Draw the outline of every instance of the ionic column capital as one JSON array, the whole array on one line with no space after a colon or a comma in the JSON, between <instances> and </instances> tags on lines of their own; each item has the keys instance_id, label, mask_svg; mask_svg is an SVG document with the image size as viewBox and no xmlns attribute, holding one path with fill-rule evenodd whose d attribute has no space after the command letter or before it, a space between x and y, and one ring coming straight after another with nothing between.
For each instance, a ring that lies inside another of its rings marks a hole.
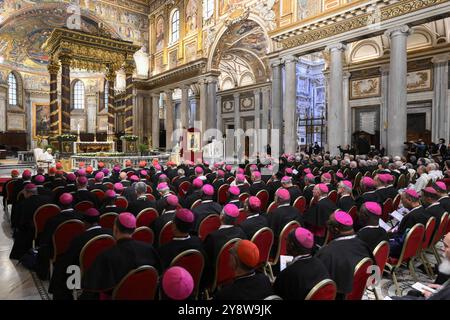
<instances>
[{"instance_id":1,"label":"ionic column capital","mask_svg":"<svg viewBox=\"0 0 450 320\"><path fill-rule=\"evenodd\" d=\"M412 30L409 26L405 25L401 25L403 26L394 27L389 29L385 31L384 35L389 38L392 39L393 37L400 36L404 36L406 37L412 34Z\"/></svg>"},{"instance_id":2,"label":"ionic column capital","mask_svg":"<svg viewBox=\"0 0 450 320\"><path fill-rule=\"evenodd\" d=\"M450 56L448 53L444 53L446 54L442 54L434 56L431 60L432 63L435 64L447 64L449 60Z\"/></svg>"},{"instance_id":3,"label":"ionic column capital","mask_svg":"<svg viewBox=\"0 0 450 320\"><path fill-rule=\"evenodd\" d=\"M333 43L335 44L331 44L327 46L326 45L325 52L341 51L345 51L347 47L347 45L343 43Z\"/></svg>"}]
</instances>

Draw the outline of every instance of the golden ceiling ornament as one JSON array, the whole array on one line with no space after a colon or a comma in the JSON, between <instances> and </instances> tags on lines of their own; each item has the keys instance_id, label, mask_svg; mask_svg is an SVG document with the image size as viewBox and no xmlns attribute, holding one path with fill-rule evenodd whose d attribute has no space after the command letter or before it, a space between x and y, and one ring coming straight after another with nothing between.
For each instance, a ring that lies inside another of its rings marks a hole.
<instances>
[{"instance_id":1,"label":"golden ceiling ornament","mask_svg":"<svg viewBox=\"0 0 450 320\"><path fill-rule=\"evenodd\" d=\"M276 41L280 41L284 49L292 48L316 41L331 37L339 34L360 28L366 27L370 24L373 13L365 13L358 16L340 21L314 30L297 31L302 33L298 35L293 35L283 39L277 39L284 35L278 35L272 38ZM450 0L405 0L380 8L380 22L395 18L404 15L426 8L446 2L450 2Z\"/></svg>"}]
</instances>

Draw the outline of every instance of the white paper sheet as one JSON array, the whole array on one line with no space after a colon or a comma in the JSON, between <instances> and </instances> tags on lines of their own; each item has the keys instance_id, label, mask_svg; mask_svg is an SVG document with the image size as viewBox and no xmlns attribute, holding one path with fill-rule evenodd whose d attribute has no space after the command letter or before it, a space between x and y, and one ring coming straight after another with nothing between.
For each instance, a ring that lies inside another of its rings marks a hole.
<instances>
[{"instance_id":1,"label":"white paper sheet","mask_svg":"<svg viewBox=\"0 0 450 320\"><path fill-rule=\"evenodd\" d=\"M280 256L280 272L284 270L287 266L287 264L293 260L293 256L281 255Z\"/></svg>"},{"instance_id":2,"label":"white paper sheet","mask_svg":"<svg viewBox=\"0 0 450 320\"><path fill-rule=\"evenodd\" d=\"M419 282L417 282L413 284L412 287L413 288L423 293L425 292L423 291L427 291L435 294L436 290L425 285Z\"/></svg>"}]
</instances>

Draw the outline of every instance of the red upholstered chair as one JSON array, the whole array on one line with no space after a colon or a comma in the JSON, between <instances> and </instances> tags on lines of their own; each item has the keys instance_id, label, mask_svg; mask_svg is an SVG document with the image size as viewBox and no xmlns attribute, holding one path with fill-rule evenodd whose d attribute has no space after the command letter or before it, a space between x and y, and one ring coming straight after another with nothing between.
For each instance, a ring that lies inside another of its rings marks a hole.
<instances>
[{"instance_id":1,"label":"red upholstered chair","mask_svg":"<svg viewBox=\"0 0 450 320\"><path fill-rule=\"evenodd\" d=\"M202 201L203 200L199 199L195 201L191 206L190 210L192 210L199 206L202 202Z\"/></svg>"},{"instance_id":2,"label":"red upholstered chair","mask_svg":"<svg viewBox=\"0 0 450 320\"><path fill-rule=\"evenodd\" d=\"M301 216L305 211L306 209L306 199L302 196L300 196L294 201L293 205L299 212Z\"/></svg>"},{"instance_id":3,"label":"red upholstered chair","mask_svg":"<svg viewBox=\"0 0 450 320\"><path fill-rule=\"evenodd\" d=\"M10 180L2 187L5 188L6 188L6 199L3 199L3 200L5 211L8 215L9 213L9 209L8 205L13 203L13 199L14 189L15 183L14 182L18 179L12 179L14 180Z\"/></svg>"},{"instance_id":4,"label":"red upholstered chair","mask_svg":"<svg viewBox=\"0 0 450 320\"><path fill-rule=\"evenodd\" d=\"M161 230L160 232L158 241L159 245L160 246L169 242L173 239L174 235L173 230L173 226L172 228L173 221L168 221Z\"/></svg>"},{"instance_id":5,"label":"red upholstered chair","mask_svg":"<svg viewBox=\"0 0 450 320\"><path fill-rule=\"evenodd\" d=\"M60 210L59 206L52 204L41 205L38 209L37 208L33 216L33 220L35 232L33 242L33 248L37 247L35 242L38 238L39 234L44 230L45 225L48 220L49 219L55 216L60 213L61 210Z\"/></svg>"},{"instance_id":6,"label":"red upholstered chair","mask_svg":"<svg viewBox=\"0 0 450 320\"><path fill-rule=\"evenodd\" d=\"M64 186L59 186L52 189L53 194L54 192L55 194L60 192L64 190ZM18 199L20 194L19 192Z\"/></svg>"},{"instance_id":7,"label":"red upholstered chair","mask_svg":"<svg viewBox=\"0 0 450 320\"><path fill-rule=\"evenodd\" d=\"M352 291L346 295L346 300L361 300L364 293L367 285L367 281L370 275L368 269L373 263L372 259L368 258L364 258L356 265L354 273L353 284Z\"/></svg>"},{"instance_id":8,"label":"red upholstered chair","mask_svg":"<svg viewBox=\"0 0 450 320\"><path fill-rule=\"evenodd\" d=\"M90 201L89 201L85 200L87 201L82 201L76 204L74 208L75 210L80 212L84 212L89 209L94 207L94 204Z\"/></svg>"},{"instance_id":9,"label":"red upholstered chair","mask_svg":"<svg viewBox=\"0 0 450 320\"><path fill-rule=\"evenodd\" d=\"M229 185L230 184L235 180L235 178L231 176L232 177L227 178L226 181Z\"/></svg>"},{"instance_id":10,"label":"red upholstered chair","mask_svg":"<svg viewBox=\"0 0 450 320\"><path fill-rule=\"evenodd\" d=\"M390 249L388 241L381 241L376 247L373 252L374 260L375 258L375 263L378 267L381 273L380 275L382 275L389 256L389 253ZM372 287L373 288L369 288L374 294L377 300L381 300L376 289Z\"/></svg>"},{"instance_id":11,"label":"red upholstered chair","mask_svg":"<svg viewBox=\"0 0 450 320\"><path fill-rule=\"evenodd\" d=\"M278 239L276 255L273 257L269 257L269 270L271 279L273 280L275 279L273 273L272 266L276 265L278 262L280 255L286 255L286 247L288 234L293 230L301 226L300 225L297 221L291 221L283 228L280 234Z\"/></svg>"},{"instance_id":12,"label":"red upholstered chair","mask_svg":"<svg viewBox=\"0 0 450 320\"><path fill-rule=\"evenodd\" d=\"M398 209L401 199L401 198L400 194L397 194L393 200L393 209L392 207L393 211L394 211Z\"/></svg>"},{"instance_id":13,"label":"red upholstered chair","mask_svg":"<svg viewBox=\"0 0 450 320\"><path fill-rule=\"evenodd\" d=\"M248 199L250 195L247 193L242 193L239 195L239 199L241 203L244 203L246 199Z\"/></svg>"},{"instance_id":14,"label":"red upholstered chair","mask_svg":"<svg viewBox=\"0 0 450 320\"><path fill-rule=\"evenodd\" d=\"M157 210L153 208L146 208L139 212L136 218L136 226L139 227L143 226L150 227L153 222L157 217L158 219L159 214Z\"/></svg>"},{"instance_id":15,"label":"red upholstered chair","mask_svg":"<svg viewBox=\"0 0 450 320\"><path fill-rule=\"evenodd\" d=\"M421 247L423 240L425 231L425 227L421 224L416 224L409 230L405 238L399 259L394 257L389 257L386 266L392 275L393 281L396 287L396 294L399 295L401 294L397 279L396 272L400 267L403 263L407 263L409 267L412 276L417 282L417 279L414 268L414 259Z\"/></svg>"},{"instance_id":16,"label":"red upholstered chair","mask_svg":"<svg viewBox=\"0 0 450 320\"><path fill-rule=\"evenodd\" d=\"M120 196L116 198L115 203L116 206L121 208L126 209L128 206L128 201L125 197L121 196Z\"/></svg>"},{"instance_id":17,"label":"red upholstered chair","mask_svg":"<svg viewBox=\"0 0 450 320\"><path fill-rule=\"evenodd\" d=\"M101 215L99 221L99 225L104 228L114 229L113 228L114 224L118 214L113 212L108 212L110 213L105 213Z\"/></svg>"},{"instance_id":18,"label":"red upholstered chair","mask_svg":"<svg viewBox=\"0 0 450 320\"><path fill-rule=\"evenodd\" d=\"M236 224L237 225L241 224L244 220L246 220L248 213L248 211L247 211L242 208L240 209L239 210L239 216L237 217Z\"/></svg>"},{"instance_id":19,"label":"red upholstered chair","mask_svg":"<svg viewBox=\"0 0 450 320\"><path fill-rule=\"evenodd\" d=\"M392 199L388 198L383 204L382 210L382 214L381 219L386 222L389 220L390 220L390 218L389 214L394 211L393 207L393 203Z\"/></svg>"},{"instance_id":20,"label":"red upholstered chair","mask_svg":"<svg viewBox=\"0 0 450 320\"><path fill-rule=\"evenodd\" d=\"M131 176L135 175L135 172L131 171L130 170L127 174L127 178L130 179L131 177Z\"/></svg>"},{"instance_id":21,"label":"red upholstered chair","mask_svg":"<svg viewBox=\"0 0 450 320\"><path fill-rule=\"evenodd\" d=\"M277 203L273 202L268 206L267 211L267 213L270 213L278 207Z\"/></svg>"},{"instance_id":22,"label":"red upholstered chair","mask_svg":"<svg viewBox=\"0 0 450 320\"><path fill-rule=\"evenodd\" d=\"M405 174L401 174L398 179L396 187L397 189L401 189L406 188L407 184L407 182Z\"/></svg>"},{"instance_id":23,"label":"red upholstered chair","mask_svg":"<svg viewBox=\"0 0 450 320\"><path fill-rule=\"evenodd\" d=\"M151 201L155 201L156 200L153 194L149 193L146 193L145 195L147 199L147 200Z\"/></svg>"},{"instance_id":24,"label":"red upholstered chair","mask_svg":"<svg viewBox=\"0 0 450 320\"><path fill-rule=\"evenodd\" d=\"M178 195L182 198L184 198L186 195L188 191L191 186L191 183L188 181L184 181L179 185L178 190Z\"/></svg>"},{"instance_id":25,"label":"red upholstered chair","mask_svg":"<svg viewBox=\"0 0 450 320\"><path fill-rule=\"evenodd\" d=\"M99 189L95 189L91 190L92 194L93 192L97 198L100 202L102 201L105 195L104 191Z\"/></svg>"},{"instance_id":26,"label":"red upholstered chair","mask_svg":"<svg viewBox=\"0 0 450 320\"><path fill-rule=\"evenodd\" d=\"M337 289L336 285L334 281L330 279L324 279L317 284L313 287L305 298L305 300L335 300Z\"/></svg>"},{"instance_id":27,"label":"red upholstered chair","mask_svg":"<svg viewBox=\"0 0 450 320\"><path fill-rule=\"evenodd\" d=\"M356 222L357 224L359 217L358 219L357 208L358 207L354 206L352 207L348 210L348 214L352 217L353 221L353 224L354 226Z\"/></svg>"},{"instance_id":28,"label":"red upholstered chair","mask_svg":"<svg viewBox=\"0 0 450 320\"><path fill-rule=\"evenodd\" d=\"M153 192L153 190L151 186L150 185L146 185L146 193L148 194L152 194Z\"/></svg>"},{"instance_id":29,"label":"red upholstered chair","mask_svg":"<svg viewBox=\"0 0 450 320\"><path fill-rule=\"evenodd\" d=\"M220 216L217 214L213 214L209 215L201 221L199 226L198 235L201 240L205 240L208 234L214 231L218 230L221 224L220 220Z\"/></svg>"},{"instance_id":30,"label":"red upholstered chair","mask_svg":"<svg viewBox=\"0 0 450 320\"><path fill-rule=\"evenodd\" d=\"M449 220L449 214L446 212L442 215L440 223L429 245L436 259L439 264L441 263L441 259L439 254L436 248L436 244L450 231L448 230L450 225Z\"/></svg>"},{"instance_id":31,"label":"red upholstered chair","mask_svg":"<svg viewBox=\"0 0 450 320\"><path fill-rule=\"evenodd\" d=\"M104 182L103 185L105 186L110 190L114 190L114 186L113 183L109 182Z\"/></svg>"},{"instance_id":32,"label":"red upholstered chair","mask_svg":"<svg viewBox=\"0 0 450 320\"><path fill-rule=\"evenodd\" d=\"M131 271L124 277L116 287L113 292L112 300L154 300L156 294L158 282L158 273L154 267L152 266L145 265Z\"/></svg>"},{"instance_id":33,"label":"red upholstered chair","mask_svg":"<svg viewBox=\"0 0 450 320\"><path fill-rule=\"evenodd\" d=\"M261 207L263 211L265 211L268 205L269 198L269 194L267 190L261 190L257 192L256 196L261 202Z\"/></svg>"},{"instance_id":34,"label":"red upholstered chair","mask_svg":"<svg viewBox=\"0 0 450 320\"><path fill-rule=\"evenodd\" d=\"M214 292L216 288L230 282L234 279L235 275L234 269L232 268L230 263L231 255L230 250L234 247L235 243L242 239L236 238L230 240L225 244L224 244L217 257L216 261L214 279L211 287L209 292Z\"/></svg>"},{"instance_id":35,"label":"red upholstered chair","mask_svg":"<svg viewBox=\"0 0 450 320\"><path fill-rule=\"evenodd\" d=\"M99 235L93 238L86 243L83 247L80 253L80 267L82 273L89 269L96 258L99 254L108 249L114 246L116 243L115 239L110 235L105 234L103 235Z\"/></svg>"},{"instance_id":36,"label":"red upholstered chair","mask_svg":"<svg viewBox=\"0 0 450 320\"><path fill-rule=\"evenodd\" d=\"M434 275L433 271L429 262L424 253L430 246L432 239L433 234L436 226L436 218L434 217L430 217L427 222L425 229L424 238L421 246L419 250L419 255L422 262L425 267L427 274L431 277L435 276Z\"/></svg>"},{"instance_id":37,"label":"red upholstered chair","mask_svg":"<svg viewBox=\"0 0 450 320\"><path fill-rule=\"evenodd\" d=\"M203 254L197 250L191 249L182 252L175 257L170 264L170 267L177 266L183 267L185 269L190 273L194 281L194 293L197 298L199 286L205 263Z\"/></svg>"},{"instance_id":38,"label":"red upholstered chair","mask_svg":"<svg viewBox=\"0 0 450 320\"><path fill-rule=\"evenodd\" d=\"M271 249L273 244L274 239L274 235L272 230L268 227L264 227L257 231L253 236L251 240L258 248L260 257L258 265L261 269L261 266L266 274L266 266L267 268Z\"/></svg>"},{"instance_id":39,"label":"red upholstered chair","mask_svg":"<svg viewBox=\"0 0 450 320\"><path fill-rule=\"evenodd\" d=\"M218 190L218 200L219 204L224 205L227 200L227 193L230 186L228 184L224 184L220 186Z\"/></svg>"},{"instance_id":40,"label":"red upholstered chair","mask_svg":"<svg viewBox=\"0 0 450 320\"><path fill-rule=\"evenodd\" d=\"M179 176L174 176L176 177L172 178L171 182L173 186L173 184L179 179Z\"/></svg>"},{"instance_id":41,"label":"red upholstered chair","mask_svg":"<svg viewBox=\"0 0 450 320\"><path fill-rule=\"evenodd\" d=\"M145 242L149 244L153 244L154 240L154 234L151 228L145 226L141 226L141 227L136 228L133 234L132 233L132 238L135 240L141 241Z\"/></svg>"},{"instance_id":42,"label":"red upholstered chair","mask_svg":"<svg viewBox=\"0 0 450 320\"><path fill-rule=\"evenodd\" d=\"M331 190L328 194L328 199L332 201L333 203L337 203L337 201L338 195L336 190Z\"/></svg>"}]
</instances>

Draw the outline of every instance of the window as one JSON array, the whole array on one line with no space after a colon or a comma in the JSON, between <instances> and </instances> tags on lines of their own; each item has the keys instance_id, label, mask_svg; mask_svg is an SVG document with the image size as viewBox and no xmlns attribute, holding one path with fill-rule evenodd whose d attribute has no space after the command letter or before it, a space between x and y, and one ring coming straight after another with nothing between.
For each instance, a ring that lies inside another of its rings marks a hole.
<instances>
[{"instance_id":1,"label":"window","mask_svg":"<svg viewBox=\"0 0 450 320\"><path fill-rule=\"evenodd\" d=\"M212 15L214 11L214 0L204 0L203 3L203 17L205 20L210 18Z\"/></svg>"},{"instance_id":2,"label":"window","mask_svg":"<svg viewBox=\"0 0 450 320\"><path fill-rule=\"evenodd\" d=\"M104 105L107 112L108 112L108 108L109 94L109 82L107 81L105 81L104 90Z\"/></svg>"},{"instance_id":3,"label":"window","mask_svg":"<svg viewBox=\"0 0 450 320\"><path fill-rule=\"evenodd\" d=\"M74 85L73 88L73 108L78 110L83 109L84 109L84 85L82 81L78 80L76 80Z\"/></svg>"},{"instance_id":4,"label":"window","mask_svg":"<svg viewBox=\"0 0 450 320\"><path fill-rule=\"evenodd\" d=\"M173 12L171 22L171 42L172 44L178 41L179 37L179 11L178 9Z\"/></svg>"},{"instance_id":5,"label":"window","mask_svg":"<svg viewBox=\"0 0 450 320\"><path fill-rule=\"evenodd\" d=\"M10 73L8 77L8 101L9 105L16 106L17 106L18 102L18 91L17 80L16 76L12 73Z\"/></svg>"}]
</instances>

